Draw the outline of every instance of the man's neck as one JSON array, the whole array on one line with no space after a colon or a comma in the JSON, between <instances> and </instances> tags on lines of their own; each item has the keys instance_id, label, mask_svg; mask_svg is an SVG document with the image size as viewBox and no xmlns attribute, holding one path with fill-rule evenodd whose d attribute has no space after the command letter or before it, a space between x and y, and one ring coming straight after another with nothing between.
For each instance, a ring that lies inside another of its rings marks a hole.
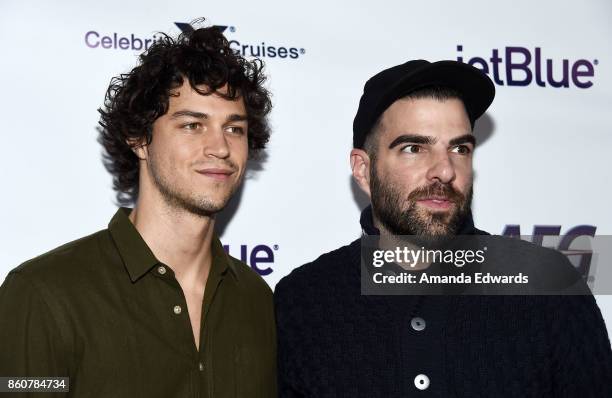
<instances>
[{"instance_id":1,"label":"man's neck","mask_svg":"<svg viewBox=\"0 0 612 398\"><path fill-rule=\"evenodd\" d=\"M162 201L153 201L139 200L129 217L132 222L157 259L171 268L182 287L191 290L203 290L206 282L212 261L211 245L214 229L214 218L195 215L183 209L177 208Z\"/></svg>"}]
</instances>

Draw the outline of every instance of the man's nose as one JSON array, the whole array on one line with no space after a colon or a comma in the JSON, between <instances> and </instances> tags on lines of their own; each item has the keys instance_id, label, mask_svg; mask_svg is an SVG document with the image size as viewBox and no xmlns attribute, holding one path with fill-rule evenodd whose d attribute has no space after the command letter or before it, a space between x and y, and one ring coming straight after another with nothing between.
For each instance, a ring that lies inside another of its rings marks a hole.
<instances>
[{"instance_id":1,"label":"man's nose","mask_svg":"<svg viewBox=\"0 0 612 398\"><path fill-rule=\"evenodd\" d=\"M434 155L432 159L431 163L426 176L429 181L439 181L440 183L447 184L453 182L456 177L456 173L455 168L452 162L448 152L445 151L444 153L439 153Z\"/></svg>"},{"instance_id":2,"label":"man's nose","mask_svg":"<svg viewBox=\"0 0 612 398\"><path fill-rule=\"evenodd\" d=\"M204 149L205 155L224 159L229 156L230 150L227 139L226 135L224 133L223 129L219 127L209 130L208 134L205 134L204 143Z\"/></svg>"}]
</instances>

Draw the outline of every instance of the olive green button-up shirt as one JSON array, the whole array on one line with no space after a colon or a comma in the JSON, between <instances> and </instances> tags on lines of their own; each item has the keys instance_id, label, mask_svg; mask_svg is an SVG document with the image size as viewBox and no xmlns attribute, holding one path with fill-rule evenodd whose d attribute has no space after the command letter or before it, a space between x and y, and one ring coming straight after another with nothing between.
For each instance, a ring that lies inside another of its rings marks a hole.
<instances>
[{"instance_id":1,"label":"olive green button-up shirt","mask_svg":"<svg viewBox=\"0 0 612 398\"><path fill-rule=\"evenodd\" d=\"M10 272L0 290L0 376L26 376L33 377L66 376L70 378L69 393L48 396L134 398L204 397L208 398L253 397L271 398L276 396L276 342L272 294L264 280L246 265L227 255L216 236L212 242L213 261L206 285L201 317L200 350L196 349L185 298L171 268L157 260L129 219L129 209L119 209L106 229L65 245L25 263ZM46 393L33 393L31 397L44 397Z\"/></svg>"}]
</instances>

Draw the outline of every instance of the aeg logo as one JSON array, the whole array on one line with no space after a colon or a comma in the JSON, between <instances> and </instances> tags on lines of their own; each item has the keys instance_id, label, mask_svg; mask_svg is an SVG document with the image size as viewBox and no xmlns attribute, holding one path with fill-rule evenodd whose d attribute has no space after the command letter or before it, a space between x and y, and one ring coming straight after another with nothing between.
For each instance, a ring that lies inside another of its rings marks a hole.
<instances>
[{"instance_id":1,"label":"aeg logo","mask_svg":"<svg viewBox=\"0 0 612 398\"><path fill-rule=\"evenodd\" d=\"M563 235L561 235L561 225L535 225L533 231L531 242L543 247L544 237L549 236L562 237L556 249L570 258L580 256L578 264L576 267L580 274L586 278L589 274L593 253L589 250L580 250L570 249L573 242L580 237L595 237L597 227L589 225L581 225L571 228ZM510 224L505 226L502 236L521 238L521 230L520 225Z\"/></svg>"}]
</instances>

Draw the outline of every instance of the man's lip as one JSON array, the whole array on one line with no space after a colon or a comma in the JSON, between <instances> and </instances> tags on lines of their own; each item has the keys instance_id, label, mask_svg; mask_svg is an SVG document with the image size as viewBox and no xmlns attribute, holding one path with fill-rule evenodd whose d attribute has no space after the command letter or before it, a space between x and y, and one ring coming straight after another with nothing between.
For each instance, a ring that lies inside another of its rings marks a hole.
<instances>
[{"instance_id":1,"label":"man's lip","mask_svg":"<svg viewBox=\"0 0 612 398\"><path fill-rule=\"evenodd\" d=\"M441 197L431 196L433 197L421 198L416 201L425 206L430 208L444 210L449 209L455 202L446 197Z\"/></svg>"},{"instance_id":2,"label":"man's lip","mask_svg":"<svg viewBox=\"0 0 612 398\"><path fill-rule=\"evenodd\" d=\"M207 168L203 169L195 170L199 173L206 174L226 174L228 175L233 173L234 172L232 169L218 168Z\"/></svg>"},{"instance_id":3,"label":"man's lip","mask_svg":"<svg viewBox=\"0 0 612 398\"><path fill-rule=\"evenodd\" d=\"M227 179L230 175L234 173L234 170L221 168L205 168L207 169L202 169L196 170L197 173L202 174L209 177L221 180Z\"/></svg>"},{"instance_id":4,"label":"man's lip","mask_svg":"<svg viewBox=\"0 0 612 398\"><path fill-rule=\"evenodd\" d=\"M431 200L453 202L452 200L445 196L429 196L431 197L427 197L419 198L418 201L427 201Z\"/></svg>"}]
</instances>

